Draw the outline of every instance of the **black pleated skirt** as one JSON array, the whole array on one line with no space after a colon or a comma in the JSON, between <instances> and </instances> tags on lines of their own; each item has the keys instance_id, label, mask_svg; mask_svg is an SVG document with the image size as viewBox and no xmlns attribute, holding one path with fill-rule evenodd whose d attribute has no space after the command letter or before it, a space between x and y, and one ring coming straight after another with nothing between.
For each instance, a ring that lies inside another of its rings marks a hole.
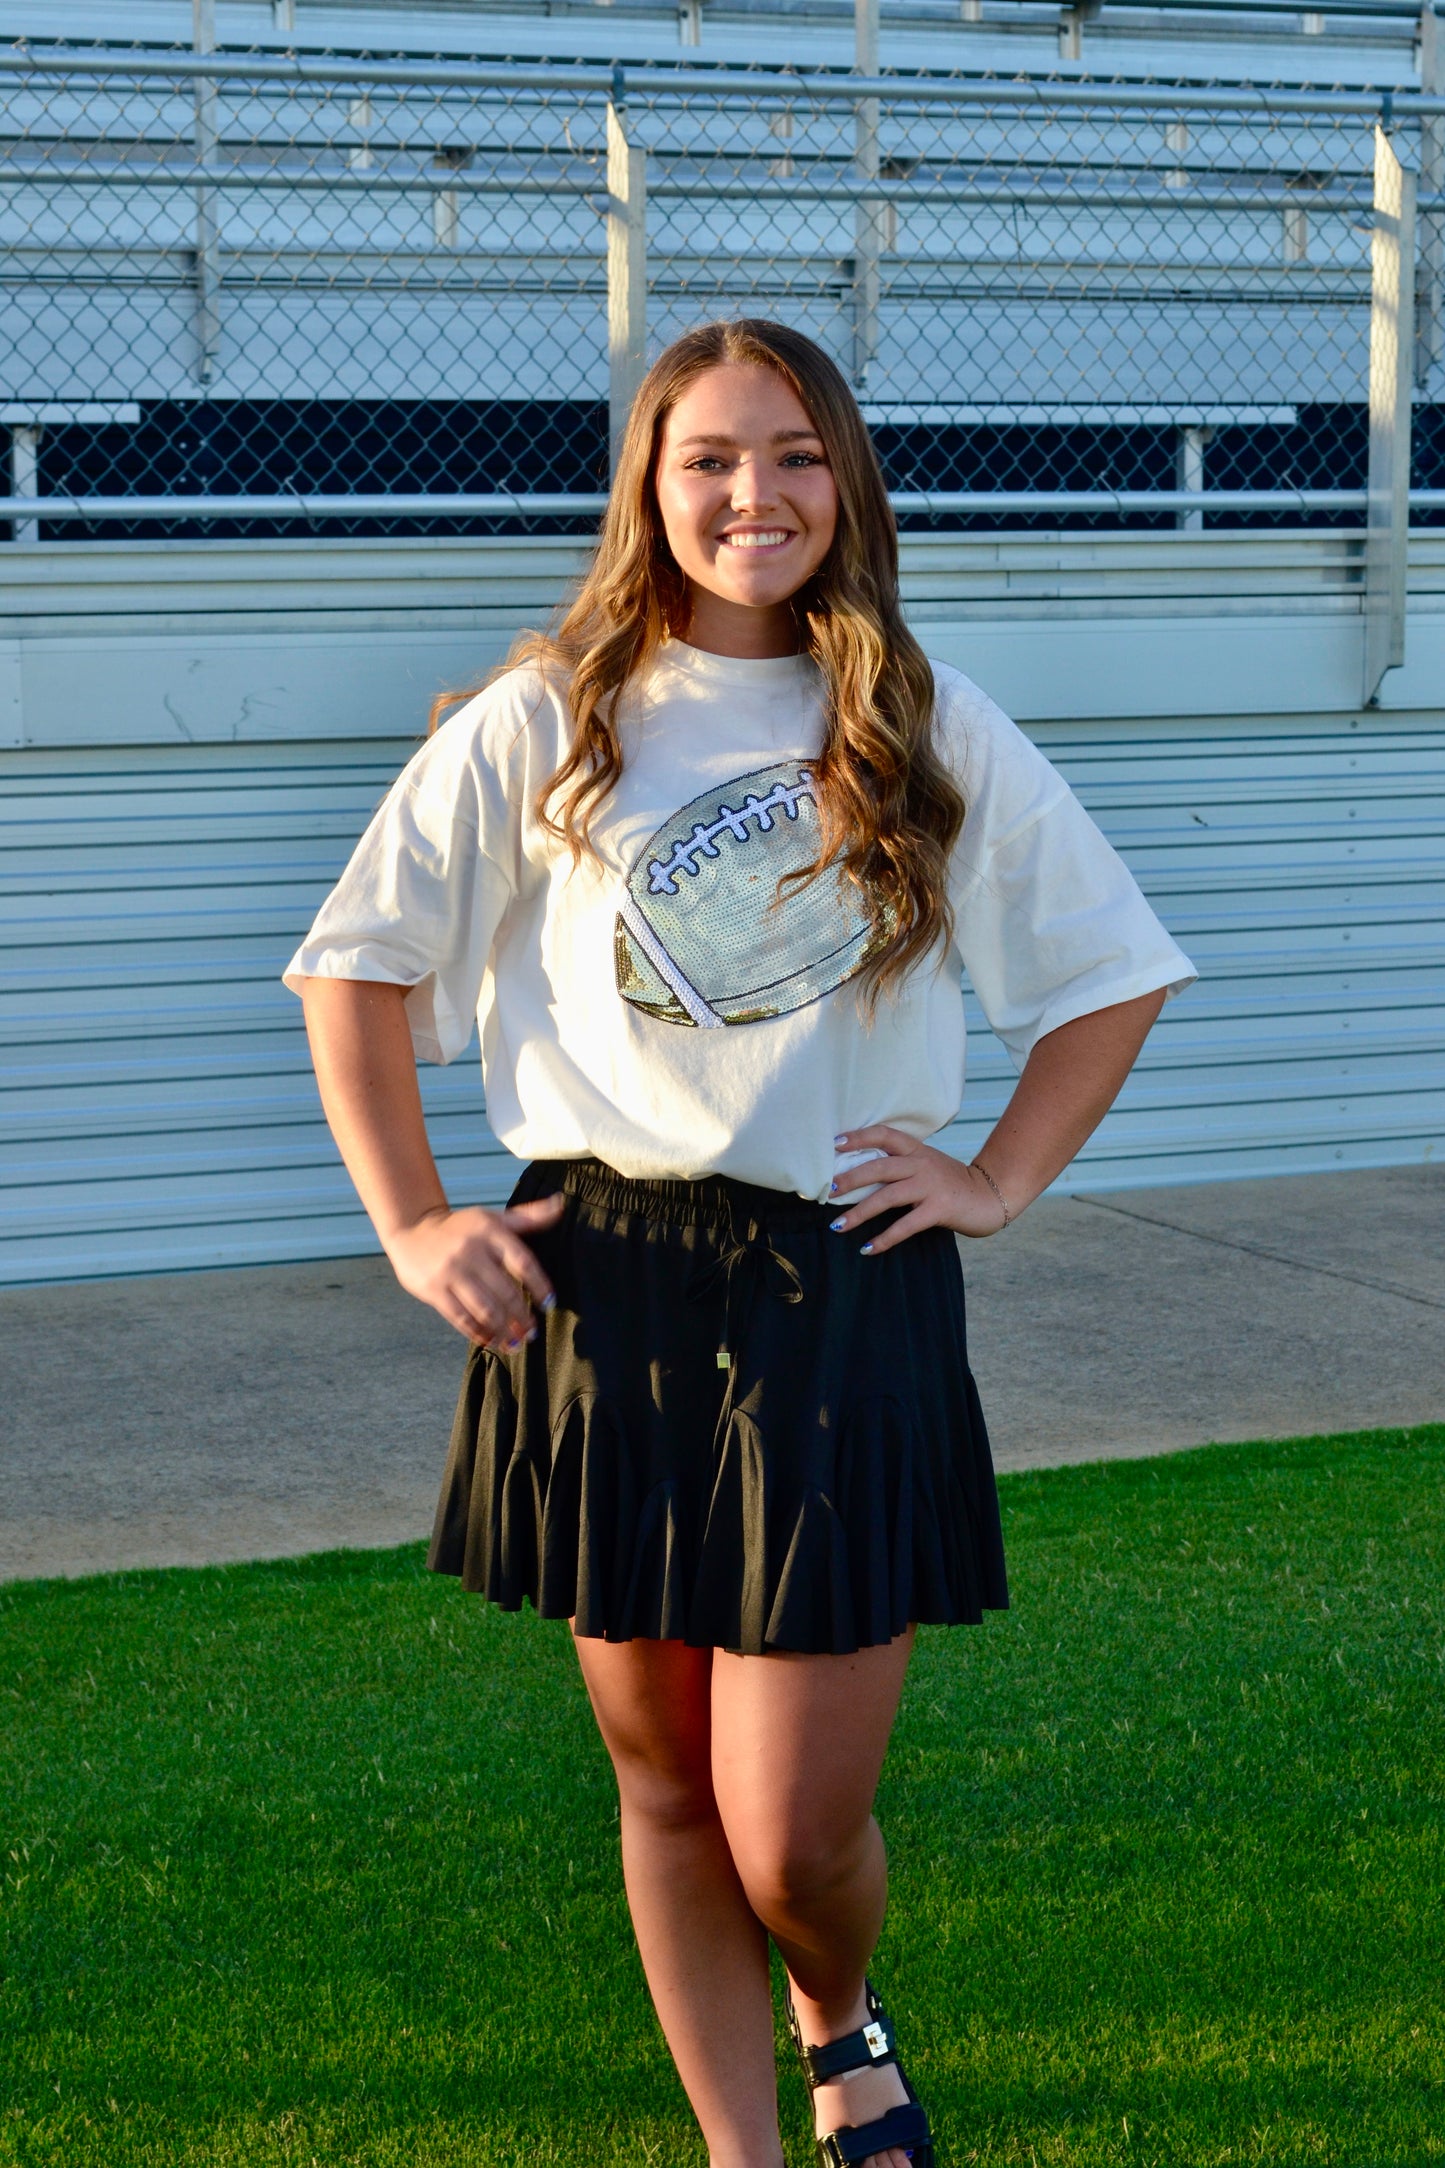
<instances>
[{"instance_id":1,"label":"black pleated skirt","mask_svg":"<svg viewBox=\"0 0 1445 2168\"><path fill-rule=\"evenodd\" d=\"M828 1229L838 1209L716 1176L693 1182L625 1179L596 1161L534 1162L519 1180L512 1202L565 1192L566 1212L533 1246L559 1297L531 1343L513 1355L473 1349L461 1389L428 1563L503 1607L574 1619L577 1633L617 1641L643 1636L754 1654L775 1650L844 1653L888 1642L911 1622L972 1623L1008 1602L996 1490L984 1421L967 1359L962 1274L954 1235L931 1229L876 1257L862 1257L859 1244L887 1221L845 1236Z\"/></svg>"}]
</instances>

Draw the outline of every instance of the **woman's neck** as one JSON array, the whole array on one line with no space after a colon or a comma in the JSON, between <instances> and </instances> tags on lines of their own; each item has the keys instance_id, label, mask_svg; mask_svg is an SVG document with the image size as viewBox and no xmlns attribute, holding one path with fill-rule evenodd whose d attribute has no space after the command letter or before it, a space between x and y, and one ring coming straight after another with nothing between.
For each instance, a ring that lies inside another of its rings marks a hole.
<instances>
[{"instance_id":1,"label":"woman's neck","mask_svg":"<svg viewBox=\"0 0 1445 2168\"><path fill-rule=\"evenodd\" d=\"M801 646L798 625L791 601L766 607L740 605L695 586L690 591L691 614L682 636L686 643L705 652L738 659L770 659L797 654Z\"/></svg>"}]
</instances>

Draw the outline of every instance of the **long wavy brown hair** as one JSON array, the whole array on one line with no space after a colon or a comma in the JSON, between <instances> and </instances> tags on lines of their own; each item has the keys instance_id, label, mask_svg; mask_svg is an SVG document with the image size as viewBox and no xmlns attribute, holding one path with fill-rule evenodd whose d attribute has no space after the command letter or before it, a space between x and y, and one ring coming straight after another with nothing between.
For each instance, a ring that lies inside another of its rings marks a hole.
<instances>
[{"instance_id":1,"label":"long wavy brown hair","mask_svg":"<svg viewBox=\"0 0 1445 2168\"><path fill-rule=\"evenodd\" d=\"M820 818L819 857L797 880L809 881L836 864L869 901L877 932L860 982L868 1006L952 936L946 867L966 811L962 794L934 747L935 688L930 664L904 622L899 598L896 526L868 429L845 379L823 350L797 331L767 320L744 318L699 326L673 342L650 368L633 403L594 557L576 594L549 634L523 634L502 669L530 663L565 694L575 728L570 751L539 793L538 815L579 859L589 848L589 822L622 773L623 754L613 719L620 696L670 636L686 639L690 612L687 583L668 547L653 485L666 417L690 385L707 370L730 363L774 369L797 393L822 441L838 494L837 532L822 565L793 598L801 649L813 658L823 679L825 718L823 744L812 766Z\"/></svg>"}]
</instances>

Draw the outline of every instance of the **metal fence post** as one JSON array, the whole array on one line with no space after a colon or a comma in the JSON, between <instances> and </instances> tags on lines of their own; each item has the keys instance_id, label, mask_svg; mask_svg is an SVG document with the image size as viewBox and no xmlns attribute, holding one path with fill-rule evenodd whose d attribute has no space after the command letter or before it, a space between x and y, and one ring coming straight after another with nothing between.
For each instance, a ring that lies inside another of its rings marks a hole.
<instances>
[{"instance_id":1,"label":"metal fence post","mask_svg":"<svg viewBox=\"0 0 1445 2168\"><path fill-rule=\"evenodd\" d=\"M1442 308L1445 304L1445 221L1439 212L1427 212L1420 215L1415 372L1415 382L1423 389L1442 351ZM1423 194L1436 196L1445 190L1445 122L1436 116L1423 115L1420 124L1419 182ZM1439 25L1433 0L1424 0L1419 23L1419 74L1421 91L1432 95L1440 90L1442 78Z\"/></svg>"},{"instance_id":2,"label":"metal fence post","mask_svg":"<svg viewBox=\"0 0 1445 2168\"><path fill-rule=\"evenodd\" d=\"M864 198L855 209L853 378L857 390L867 389L870 368L877 356L881 291L880 267L884 205ZM876 97L858 101L855 126L855 156L858 175L865 180L876 180L879 173L880 104ZM879 72L879 0L855 0L855 63L858 74L875 78Z\"/></svg>"},{"instance_id":3,"label":"metal fence post","mask_svg":"<svg viewBox=\"0 0 1445 2168\"><path fill-rule=\"evenodd\" d=\"M628 414L645 370L647 265L646 244L646 151L629 139L620 84L616 84L607 108L607 249L610 470L615 473Z\"/></svg>"},{"instance_id":4,"label":"metal fence post","mask_svg":"<svg viewBox=\"0 0 1445 2168\"><path fill-rule=\"evenodd\" d=\"M1095 21L1101 12L1102 0L1074 0L1061 11L1058 27L1058 56L1066 60L1079 61L1083 60L1083 35L1086 24Z\"/></svg>"},{"instance_id":5,"label":"metal fence post","mask_svg":"<svg viewBox=\"0 0 1445 2168\"><path fill-rule=\"evenodd\" d=\"M1183 423L1178 426L1176 436L1175 487L1182 492L1201 493L1205 486L1205 452L1213 433L1210 427L1198 424ZM1203 508L1193 507L1176 513L1176 527L1182 531L1202 531L1204 522Z\"/></svg>"},{"instance_id":6,"label":"metal fence post","mask_svg":"<svg viewBox=\"0 0 1445 2168\"><path fill-rule=\"evenodd\" d=\"M33 498L39 495L39 449L43 431L38 422L12 424L10 432L10 483L12 496ZM39 521L33 517L12 521L12 538L16 543L33 544L39 540Z\"/></svg>"},{"instance_id":7,"label":"metal fence post","mask_svg":"<svg viewBox=\"0 0 1445 2168\"><path fill-rule=\"evenodd\" d=\"M201 183L196 189L195 265L198 358L197 377L204 386L210 383L219 345L219 254L215 191ZM216 158L218 135L216 115L218 96L214 81L198 76L194 84L194 144L196 161L203 166L211 166ZM193 47L197 54L211 54L216 50L215 0L193 0Z\"/></svg>"},{"instance_id":8,"label":"metal fence post","mask_svg":"<svg viewBox=\"0 0 1445 2168\"><path fill-rule=\"evenodd\" d=\"M1369 461L1365 563L1363 704L1375 701L1385 670L1404 661L1413 359L1415 176L1403 167L1383 126L1375 129L1374 208L1369 366Z\"/></svg>"}]
</instances>

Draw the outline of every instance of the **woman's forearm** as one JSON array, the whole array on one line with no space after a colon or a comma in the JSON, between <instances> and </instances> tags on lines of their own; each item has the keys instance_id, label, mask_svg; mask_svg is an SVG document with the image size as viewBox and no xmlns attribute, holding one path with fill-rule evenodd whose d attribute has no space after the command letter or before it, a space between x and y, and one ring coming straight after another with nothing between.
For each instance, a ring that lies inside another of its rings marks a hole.
<instances>
[{"instance_id":1,"label":"woman's forearm","mask_svg":"<svg viewBox=\"0 0 1445 2168\"><path fill-rule=\"evenodd\" d=\"M1165 1001L1163 989L1083 1016L1046 1035L1035 1045L1003 1114L976 1157L997 1184L1015 1215L1042 1193L1075 1156L1112 1105Z\"/></svg>"},{"instance_id":2,"label":"woman's forearm","mask_svg":"<svg viewBox=\"0 0 1445 2168\"><path fill-rule=\"evenodd\" d=\"M427 1138L405 1000L406 988L375 982L312 978L302 988L306 1020L324 1110L341 1155L401 1284L479 1346L519 1347L535 1332L534 1307L548 1307L554 1298L550 1280L523 1238L554 1226L565 1202L559 1194L497 1211L479 1206L450 1207Z\"/></svg>"},{"instance_id":3,"label":"woman's forearm","mask_svg":"<svg viewBox=\"0 0 1445 2168\"><path fill-rule=\"evenodd\" d=\"M306 980L302 996L312 1055L325 1115L347 1169L384 1248L427 1215L447 1211L448 1203L427 1138L403 987L384 983L317 977Z\"/></svg>"}]
</instances>

